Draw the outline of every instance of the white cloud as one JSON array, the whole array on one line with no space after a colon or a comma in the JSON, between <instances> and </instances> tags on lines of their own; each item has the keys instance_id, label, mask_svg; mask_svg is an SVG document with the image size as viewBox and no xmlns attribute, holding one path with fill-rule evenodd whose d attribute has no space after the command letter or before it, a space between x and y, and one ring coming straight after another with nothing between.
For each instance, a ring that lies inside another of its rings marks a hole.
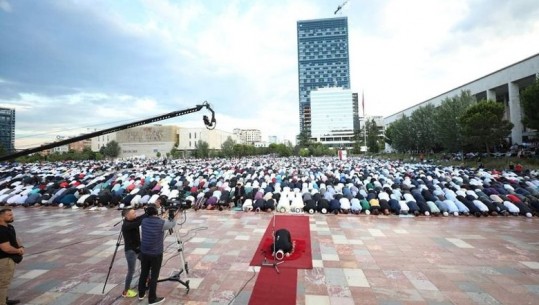
<instances>
[{"instance_id":1,"label":"white cloud","mask_svg":"<svg viewBox=\"0 0 539 305\"><path fill-rule=\"evenodd\" d=\"M11 12L12 10L12 8L9 2L7 1L9 0L0 0L0 9L6 12Z\"/></svg>"},{"instance_id":2,"label":"white cloud","mask_svg":"<svg viewBox=\"0 0 539 305\"><path fill-rule=\"evenodd\" d=\"M368 26L350 16L348 21L352 24L351 33L351 67L352 88L358 90L365 89L365 107L368 115L389 115L421 102L525 58L534 54L539 50L539 40L535 39L539 34L538 18L525 19L511 14L509 9L499 9L492 12L493 16L482 16L482 12L475 11L471 4L484 8L497 4L488 2L458 1L429 1L425 0L403 1L389 0L376 16L375 23ZM530 6L529 10L534 11L533 15L537 16L538 8ZM518 28L513 25L519 23Z\"/></svg>"},{"instance_id":3,"label":"white cloud","mask_svg":"<svg viewBox=\"0 0 539 305\"><path fill-rule=\"evenodd\" d=\"M82 92L74 94L51 97L28 93L21 93L18 98L11 100L0 100L1 107L15 108L18 132L17 139L17 146L24 148L38 145L45 142L52 142L58 135L65 136L73 136L86 132L104 129L166 113L172 110L166 110L159 106L156 101L150 98L142 98L125 95L116 95L88 92Z\"/></svg>"}]
</instances>

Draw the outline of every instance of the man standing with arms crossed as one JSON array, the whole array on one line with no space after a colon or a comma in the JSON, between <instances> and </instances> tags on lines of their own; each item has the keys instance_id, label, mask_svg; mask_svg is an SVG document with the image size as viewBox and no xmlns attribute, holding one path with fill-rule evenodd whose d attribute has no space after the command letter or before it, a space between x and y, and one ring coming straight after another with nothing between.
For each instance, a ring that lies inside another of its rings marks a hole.
<instances>
[{"instance_id":1,"label":"man standing with arms crossed","mask_svg":"<svg viewBox=\"0 0 539 305\"><path fill-rule=\"evenodd\" d=\"M7 292L15 270L15 264L20 262L24 253L24 249L20 240L16 236L15 228L11 224L14 220L13 213L11 208L4 208L0 210L0 305L11 305L18 304L19 300L7 300Z\"/></svg>"}]
</instances>

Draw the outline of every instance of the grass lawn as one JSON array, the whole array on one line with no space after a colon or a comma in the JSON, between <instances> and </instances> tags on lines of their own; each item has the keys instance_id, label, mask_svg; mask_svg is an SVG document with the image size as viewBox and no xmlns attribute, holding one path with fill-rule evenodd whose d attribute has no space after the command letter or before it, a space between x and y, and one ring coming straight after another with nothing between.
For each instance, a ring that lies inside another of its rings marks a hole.
<instances>
[{"instance_id":1,"label":"grass lawn","mask_svg":"<svg viewBox=\"0 0 539 305\"><path fill-rule=\"evenodd\" d=\"M511 164L515 165L519 163L523 166L524 170L528 169L533 170L539 170L539 158L528 158L506 157L497 158L493 157L484 157L480 159L485 169L490 170L496 169L497 170L508 170ZM442 159L441 154L424 155L425 160L432 160L433 163L443 166L458 166L474 168L479 166L478 160L464 160L460 161L452 160L447 161ZM403 160L406 162L418 162L419 158L419 154L379 154L372 157L375 157L391 160Z\"/></svg>"}]
</instances>

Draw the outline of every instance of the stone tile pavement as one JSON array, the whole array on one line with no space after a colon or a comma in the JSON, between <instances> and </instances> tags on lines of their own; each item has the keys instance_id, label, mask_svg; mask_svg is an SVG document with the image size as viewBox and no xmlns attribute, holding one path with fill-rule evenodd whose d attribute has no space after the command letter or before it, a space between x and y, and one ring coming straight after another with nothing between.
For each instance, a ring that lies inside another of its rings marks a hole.
<instances>
[{"instance_id":1,"label":"stone tile pavement","mask_svg":"<svg viewBox=\"0 0 539 305\"><path fill-rule=\"evenodd\" d=\"M298 270L297 297L296 303L301 305L342 304L409 305L482 304L537 304L539 297L539 219L519 217L432 217L402 218L395 216L310 215L310 221L314 266L313 270ZM34 208L16 207L14 211L15 217L14 225L26 248L27 254L17 269L9 291L10 298L20 299L23 304L54 304L58 305L79 304L146 304L148 300L126 299L120 297L126 270L123 248L119 246L115 260L113 256L118 239L121 218L118 210L94 211L38 207ZM165 243L166 252L161 273L163 279L180 269L181 262L177 240L184 242L184 257L189 267L189 274L181 274L180 279L191 281L189 294L178 282L165 281L158 284L158 295L166 297L166 304L247 304L259 270L248 265L272 215L227 211L199 211L187 210L187 221L176 229L176 234L167 236ZM110 268L110 276L103 294L104 282ZM138 280L138 270L134 282Z\"/></svg>"}]
</instances>

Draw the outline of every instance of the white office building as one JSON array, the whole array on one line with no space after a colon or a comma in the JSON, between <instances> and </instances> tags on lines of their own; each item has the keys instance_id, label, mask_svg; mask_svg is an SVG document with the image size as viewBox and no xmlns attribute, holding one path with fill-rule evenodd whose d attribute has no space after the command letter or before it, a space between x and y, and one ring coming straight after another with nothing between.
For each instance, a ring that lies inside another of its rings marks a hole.
<instances>
[{"instance_id":1,"label":"white office building","mask_svg":"<svg viewBox=\"0 0 539 305\"><path fill-rule=\"evenodd\" d=\"M111 133L95 137L91 139L91 150L95 152L96 152L100 151L100 149L108 144L108 143L112 141L116 141L116 132L112 132L114 133Z\"/></svg>"},{"instance_id":2,"label":"white office building","mask_svg":"<svg viewBox=\"0 0 539 305\"><path fill-rule=\"evenodd\" d=\"M262 141L261 131L257 129L241 129L237 128L233 130L233 132L237 137L239 141L240 144L245 144L256 145L254 144Z\"/></svg>"},{"instance_id":3,"label":"white office building","mask_svg":"<svg viewBox=\"0 0 539 305\"><path fill-rule=\"evenodd\" d=\"M236 135L232 133L217 129L209 130L205 128L185 128L181 127L179 130L179 144L177 149L181 151L194 151L198 142L201 141L208 143L209 149L214 150L220 150L223 143L230 137L234 142L238 143L238 139Z\"/></svg>"},{"instance_id":4,"label":"white office building","mask_svg":"<svg viewBox=\"0 0 539 305\"><path fill-rule=\"evenodd\" d=\"M357 100L351 90L337 87L331 88L319 88L310 92L312 126L311 127L311 136L313 140L334 148L351 148L353 144L354 127L358 120L357 113Z\"/></svg>"}]
</instances>

